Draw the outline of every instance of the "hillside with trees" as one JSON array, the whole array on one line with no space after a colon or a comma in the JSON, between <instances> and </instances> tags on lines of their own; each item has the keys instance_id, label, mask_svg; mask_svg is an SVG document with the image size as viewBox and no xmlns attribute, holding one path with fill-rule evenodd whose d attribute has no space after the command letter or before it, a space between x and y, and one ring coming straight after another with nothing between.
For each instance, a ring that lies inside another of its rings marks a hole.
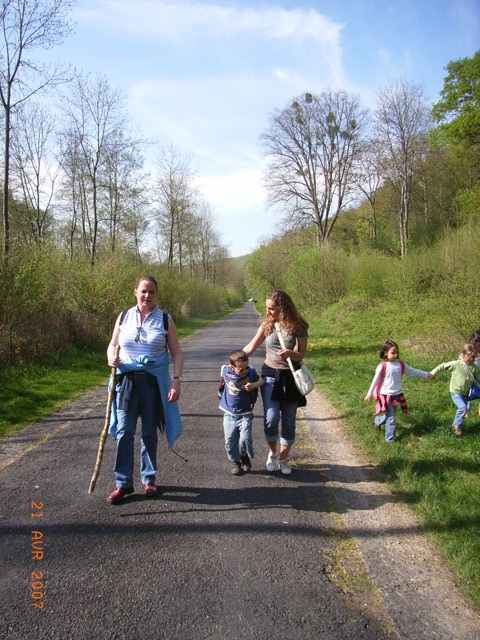
<instances>
[{"instance_id":1,"label":"hillside with trees","mask_svg":"<svg viewBox=\"0 0 480 640\"><path fill-rule=\"evenodd\" d=\"M402 79L379 91L375 112L367 113L345 92L325 92L318 96L308 93L293 100L291 105L273 115L269 129L262 136L267 164L266 186L272 203L280 205L284 231L253 253L247 266L247 288L260 298L276 286L299 294L303 307L315 315L335 305L361 309L396 305L402 313L394 313L387 333L393 333L402 315L416 319L408 328L429 344L456 345L478 325L479 288L477 283L480 210L480 51L474 57L450 62L439 101L429 106L421 87ZM374 332L383 335L377 325Z\"/></svg>"},{"instance_id":2,"label":"hillside with trees","mask_svg":"<svg viewBox=\"0 0 480 640\"><path fill-rule=\"evenodd\" d=\"M22 0L6 3L0 18L0 99L2 107L2 203L0 283L0 362L3 366L35 360L95 341L105 342L119 309L131 302L133 282L140 273L154 273L162 284L161 303L178 319L238 305L244 296L243 272L230 261L228 251L220 239L212 210L196 186L196 172L190 156L174 147L142 139L136 134L127 112L125 96L103 76L79 72L60 64L51 66L38 62L37 53L59 46L74 28L70 16L74 0L49 0L39 3ZM155 156L154 171L146 172L146 151Z\"/></svg>"}]
</instances>

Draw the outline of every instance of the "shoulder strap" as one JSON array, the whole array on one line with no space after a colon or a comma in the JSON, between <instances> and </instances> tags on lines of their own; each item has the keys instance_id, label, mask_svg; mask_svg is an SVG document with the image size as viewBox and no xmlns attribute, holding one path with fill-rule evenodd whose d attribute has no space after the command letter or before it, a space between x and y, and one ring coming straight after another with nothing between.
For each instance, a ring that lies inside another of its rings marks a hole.
<instances>
[{"instance_id":1,"label":"shoulder strap","mask_svg":"<svg viewBox=\"0 0 480 640\"><path fill-rule=\"evenodd\" d=\"M399 360L401 367L401 372L402 376L404 375L405 371L405 362L403 360Z\"/></svg>"},{"instance_id":2,"label":"shoulder strap","mask_svg":"<svg viewBox=\"0 0 480 640\"><path fill-rule=\"evenodd\" d=\"M248 375L250 382L254 382L254 367L251 365L249 365L248 368Z\"/></svg>"},{"instance_id":3,"label":"shoulder strap","mask_svg":"<svg viewBox=\"0 0 480 640\"><path fill-rule=\"evenodd\" d=\"M122 310L120 317L119 325L121 325L123 322L127 313L128 309L123 309L125 310Z\"/></svg>"},{"instance_id":4,"label":"shoulder strap","mask_svg":"<svg viewBox=\"0 0 480 640\"><path fill-rule=\"evenodd\" d=\"M286 349L282 334L281 333L281 329L280 324L276 321L275 326L276 332L282 349ZM292 372L292 374L295 370L291 359L290 356L287 360L289 367Z\"/></svg>"},{"instance_id":5,"label":"shoulder strap","mask_svg":"<svg viewBox=\"0 0 480 640\"><path fill-rule=\"evenodd\" d=\"M378 382L375 388L374 397L378 398L380 394L380 389L386 374L386 364L387 364L385 360L383 360L381 364L381 368L380 377Z\"/></svg>"}]
</instances>

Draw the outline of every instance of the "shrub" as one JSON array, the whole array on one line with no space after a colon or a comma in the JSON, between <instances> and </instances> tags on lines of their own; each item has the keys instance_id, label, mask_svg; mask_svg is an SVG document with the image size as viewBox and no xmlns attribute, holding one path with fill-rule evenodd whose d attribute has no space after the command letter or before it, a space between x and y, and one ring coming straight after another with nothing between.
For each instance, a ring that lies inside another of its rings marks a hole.
<instances>
[{"instance_id":1,"label":"shrub","mask_svg":"<svg viewBox=\"0 0 480 640\"><path fill-rule=\"evenodd\" d=\"M347 257L344 251L327 244L319 248L315 247L294 254L285 279L287 289L295 299L300 300L302 306L321 308L338 301L346 292Z\"/></svg>"}]
</instances>

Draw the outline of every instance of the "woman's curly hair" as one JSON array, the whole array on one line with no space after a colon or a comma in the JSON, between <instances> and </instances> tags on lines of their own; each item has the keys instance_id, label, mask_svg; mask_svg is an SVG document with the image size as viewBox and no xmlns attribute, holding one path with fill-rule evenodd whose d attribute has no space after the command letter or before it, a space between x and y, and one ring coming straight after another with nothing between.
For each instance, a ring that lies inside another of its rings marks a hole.
<instances>
[{"instance_id":1,"label":"woman's curly hair","mask_svg":"<svg viewBox=\"0 0 480 640\"><path fill-rule=\"evenodd\" d=\"M307 332L309 325L299 313L290 297L286 292L280 290L276 290L267 296L267 300L272 300L280 310L279 317L279 324L290 333L297 333L303 329ZM274 326L275 322L270 314L266 313L264 321L265 335L269 335L276 330Z\"/></svg>"}]
</instances>

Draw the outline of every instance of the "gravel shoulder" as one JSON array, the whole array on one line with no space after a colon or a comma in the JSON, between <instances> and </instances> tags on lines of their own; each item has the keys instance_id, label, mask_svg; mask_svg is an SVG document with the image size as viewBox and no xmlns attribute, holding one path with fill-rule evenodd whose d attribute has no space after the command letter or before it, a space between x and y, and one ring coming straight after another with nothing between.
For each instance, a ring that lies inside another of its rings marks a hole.
<instances>
[{"instance_id":1,"label":"gravel shoulder","mask_svg":"<svg viewBox=\"0 0 480 640\"><path fill-rule=\"evenodd\" d=\"M395 627L401 638L416 640L478 640L480 636L480 620L475 611L470 608L455 580L412 512L397 501L386 485L375 479L375 468L348 438L345 425L335 409L316 389L308 398L308 406L302 410L304 424L312 438L326 475L332 487L341 512L373 579L376 583Z\"/></svg>"}]
</instances>

